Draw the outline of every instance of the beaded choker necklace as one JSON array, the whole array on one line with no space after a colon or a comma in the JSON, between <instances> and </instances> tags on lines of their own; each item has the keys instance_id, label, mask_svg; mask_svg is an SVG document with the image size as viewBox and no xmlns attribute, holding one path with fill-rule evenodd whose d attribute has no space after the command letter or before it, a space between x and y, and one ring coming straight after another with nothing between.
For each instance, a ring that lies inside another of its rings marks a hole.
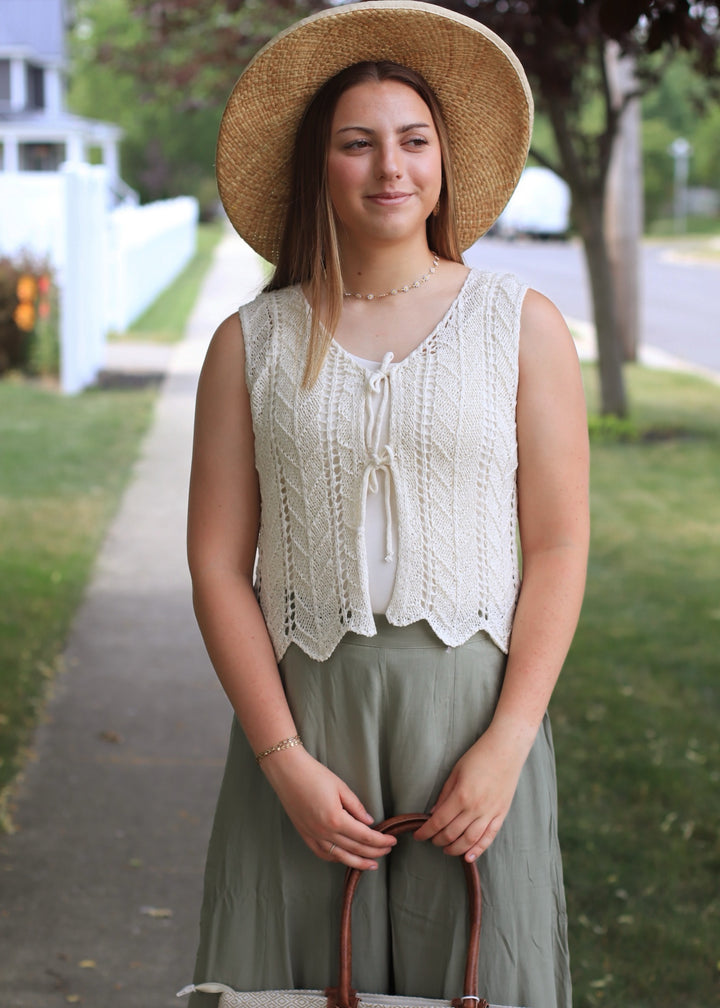
<instances>
[{"instance_id":1,"label":"beaded choker necklace","mask_svg":"<svg viewBox=\"0 0 720 1008\"><path fill-rule=\"evenodd\" d=\"M408 284L398 288L394 288L382 294L366 294L344 291L344 296L359 299L364 299L369 301L376 300L408 292L423 285L437 270L439 262L439 258L437 254L433 253L433 257L432 264L429 270L418 279L411 284Z\"/></svg>"}]
</instances>

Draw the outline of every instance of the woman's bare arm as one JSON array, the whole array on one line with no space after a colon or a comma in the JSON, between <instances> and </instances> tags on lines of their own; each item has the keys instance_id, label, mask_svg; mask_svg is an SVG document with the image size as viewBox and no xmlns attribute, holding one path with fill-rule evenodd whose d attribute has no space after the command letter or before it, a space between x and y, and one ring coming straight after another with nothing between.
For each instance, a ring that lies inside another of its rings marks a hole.
<instances>
[{"instance_id":1,"label":"woman's bare arm","mask_svg":"<svg viewBox=\"0 0 720 1008\"><path fill-rule=\"evenodd\" d=\"M284 696L267 630L253 591L252 581L259 523L259 491L254 462L252 425L244 376L244 358L239 319L229 318L218 328L209 348L198 386L188 512L188 557L192 579L194 608L213 665L255 751L261 751L280 740L295 734L295 726Z\"/></svg>"},{"instance_id":2,"label":"woman's bare arm","mask_svg":"<svg viewBox=\"0 0 720 1008\"><path fill-rule=\"evenodd\" d=\"M192 579L194 609L211 661L254 751L259 753L297 732L282 686L274 652L252 585L260 516L260 500L249 397L244 376L244 352L240 321L235 315L222 322L210 344L198 387L188 515L188 557ZM299 747L272 754L260 764L303 839L318 856L362 868L376 867L375 859L390 850L392 840L369 828L371 817L343 782Z\"/></svg>"},{"instance_id":3,"label":"woman's bare arm","mask_svg":"<svg viewBox=\"0 0 720 1008\"><path fill-rule=\"evenodd\" d=\"M472 860L491 845L509 810L521 770L531 748L571 642L579 616L584 589L589 535L588 498L588 450L585 403L575 347L562 317L552 303L535 291L529 291L523 305L520 346L520 373L517 404L519 524L523 558L523 579L515 615L504 683L492 723L475 745L459 760L443 788L430 819L416 835L444 847L447 852Z\"/></svg>"}]
</instances>

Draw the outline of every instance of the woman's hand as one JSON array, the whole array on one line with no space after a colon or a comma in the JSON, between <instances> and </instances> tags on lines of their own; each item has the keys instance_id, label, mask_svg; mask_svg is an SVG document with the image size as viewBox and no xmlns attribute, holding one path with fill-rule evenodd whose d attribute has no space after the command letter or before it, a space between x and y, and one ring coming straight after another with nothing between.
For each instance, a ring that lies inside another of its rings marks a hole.
<instances>
[{"instance_id":1,"label":"woman's hand","mask_svg":"<svg viewBox=\"0 0 720 1008\"><path fill-rule=\"evenodd\" d=\"M371 829L373 819L353 792L341 779L302 748L298 747L268 756L261 764L262 768L296 829L309 848L320 858L327 861L336 861L353 868L374 870L378 867L376 859L388 853L396 843L396 839Z\"/></svg>"},{"instance_id":2,"label":"woman's hand","mask_svg":"<svg viewBox=\"0 0 720 1008\"><path fill-rule=\"evenodd\" d=\"M418 840L430 840L450 855L463 856L467 862L473 861L491 845L498 833L510 808L522 768L532 744L531 737L502 732L491 725L475 744L458 760L444 785L427 821L414 835Z\"/></svg>"}]
</instances>

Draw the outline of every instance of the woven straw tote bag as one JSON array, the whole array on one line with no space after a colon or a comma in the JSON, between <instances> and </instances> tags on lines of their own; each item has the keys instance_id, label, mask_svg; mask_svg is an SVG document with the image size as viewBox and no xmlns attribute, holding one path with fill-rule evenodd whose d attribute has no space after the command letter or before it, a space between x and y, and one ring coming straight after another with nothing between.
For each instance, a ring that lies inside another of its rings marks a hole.
<instances>
[{"instance_id":1,"label":"woven straw tote bag","mask_svg":"<svg viewBox=\"0 0 720 1008\"><path fill-rule=\"evenodd\" d=\"M351 989L352 962L351 935L352 901L362 872L357 869L349 870L346 876L341 922L339 975L337 987L329 987L325 990L237 991L224 984L209 982L187 986L177 993L178 998L196 992L220 995L218 1008L364 1008L484 1008L511 1008L507 1006L491 1005L478 994L478 960L481 919L481 886L476 864L463 862L468 892L470 928L464 982L464 991L451 1001L370 993L357 993ZM389 818L376 827L381 832L396 835L416 830L429 817L424 814L408 814Z\"/></svg>"}]
</instances>

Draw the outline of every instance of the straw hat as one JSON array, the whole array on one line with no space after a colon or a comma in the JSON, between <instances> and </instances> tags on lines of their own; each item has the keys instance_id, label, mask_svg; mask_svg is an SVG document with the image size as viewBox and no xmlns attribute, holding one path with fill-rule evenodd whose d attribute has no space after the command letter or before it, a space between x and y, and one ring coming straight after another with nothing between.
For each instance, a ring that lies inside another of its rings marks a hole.
<instances>
[{"instance_id":1,"label":"straw hat","mask_svg":"<svg viewBox=\"0 0 720 1008\"><path fill-rule=\"evenodd\" d=\"M372 0L330 8L303 20L276 36L255 56L234 87L222 117L217 150L216 171L220 195L229 218L240 235L267 260L276 263L289 191L294 136L308 102L320 86L345 67L361 61L391 60L419 71L439 97L449 133L456 184L460 246L467 249L499 216L516 185L526 161L533 121L533 102L525 74L513 52L498 36L476 21L432 4L410 0Z\"/></svg>"}]
</instances>

